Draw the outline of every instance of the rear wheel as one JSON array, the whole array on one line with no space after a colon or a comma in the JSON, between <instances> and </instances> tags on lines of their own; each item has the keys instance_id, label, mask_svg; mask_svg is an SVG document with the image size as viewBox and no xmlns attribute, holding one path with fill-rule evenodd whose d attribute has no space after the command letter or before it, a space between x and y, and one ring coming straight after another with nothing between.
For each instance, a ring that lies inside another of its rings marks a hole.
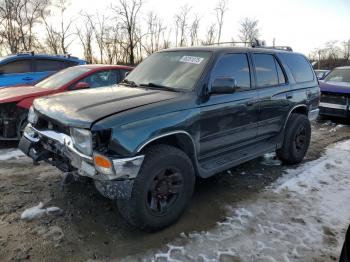
<instances>
[{"instance_id":1,"label":"rear wheel","mask_svg":"<svg viewBox=\"0 0 350 262\"><path fill-rule=\"evenodd\" d=\"M118 207L123 217L132 225L146 231L153 231L161 229L170 225L178 219L186 207L193 193L195 180L195 175L191 160L184 152L177 148L166 145L156 145L149 148L145 153L145 159L140 171L134 182L130 200L118 200Z\"/></svg>"},{"instance_id":2,"label":"rear wheel","mask_svg":"<svg viewBox=\"0 0 350 262\"><path fill-rule=\"evenodd\" d=\"M283 162L287 164L296 164L301 162L305 156L307 152L310 143L311 137L311 127L309 119L305 115L299 114L291 114L285 129L285 135L282 147L276 151L277 157Z\"/></svg>"}]
</instances>

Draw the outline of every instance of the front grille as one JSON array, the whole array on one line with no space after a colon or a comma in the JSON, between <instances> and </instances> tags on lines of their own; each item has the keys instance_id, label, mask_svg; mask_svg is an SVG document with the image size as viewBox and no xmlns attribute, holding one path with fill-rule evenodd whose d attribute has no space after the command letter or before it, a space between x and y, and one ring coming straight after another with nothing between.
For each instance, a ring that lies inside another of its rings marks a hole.
<instances>
[{"instance_id":1,"label":"front grille","mask_svg":"<svg viewBox=\"0 0 350 262\"><path fill-rule=\"evenodd\" d=\"M326 93L322 93L321 96L321 102L325 103L338 104L343 105L347 105L348 103L348 97L344 95L339 95Z\"/></svg>"},{"instance_id":2,"label":"front grille","mask_svg":"<svg viewBox=\"0 0 350 262\"><path fill-rule=\"evenodd\" d=\"M69 132L69 128L60 124L56 122L45 118L46 117L39 116L37 124L34 127L40 130L51 130L68 135L70 134Z\"/></svg>"}]
</instances>

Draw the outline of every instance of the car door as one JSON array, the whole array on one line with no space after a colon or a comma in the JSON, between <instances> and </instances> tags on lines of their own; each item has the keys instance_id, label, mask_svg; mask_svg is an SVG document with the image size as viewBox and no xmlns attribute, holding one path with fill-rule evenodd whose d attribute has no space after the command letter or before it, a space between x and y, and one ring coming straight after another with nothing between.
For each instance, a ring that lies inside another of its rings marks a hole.
<instances>
[{"instance_id":1,"label":"car door","mask_svg":"<svg viewBox=\"0 0 350 262\"><path fill-rule=\"evenodd\" d=\"M201 112L200 117L200 157L205 157L205 155L223 151L233 148L245 143L249 143L257 136L257 116L258 112L257 103L257 91L251 88L251 79L250 70L247 54L243 53L236 53L232 54L226 54L218 60L212 71L209 86L213 83L214 79L218 77L232 77L236 80L238 88L234 93L228 94L211 94L207 101L203 102L200 107Z\"/></svg>"},{"instance_id":2,"label":"car door","mask_svg":"<svg viewBox=\"0 0 350 262\"><path fill-rule=\"evenodd\" d=\"M290 104L287 98L288 92L290 90L286 75L282 68L280 63L276 57L272 54L260 53L252 53L252 59L254 64L254 68L258 93L259 105L258 130L258 137L262 138L276 135L281 129L284 123L286 113L289 110Z\"/></svg>"},{"instance_id":3,"label":"car door","mask_svg":"<svg viewBox=\"0 0 350 262\"><path fill-rule=\"evenodd\" d=\"M33 71L31 60L32 59L19 59L21 60L12 61L5 64L0 67L0 86L9 86L23 84L31 84L33 81L32 73Z\"/></svg>"}]
</instances>

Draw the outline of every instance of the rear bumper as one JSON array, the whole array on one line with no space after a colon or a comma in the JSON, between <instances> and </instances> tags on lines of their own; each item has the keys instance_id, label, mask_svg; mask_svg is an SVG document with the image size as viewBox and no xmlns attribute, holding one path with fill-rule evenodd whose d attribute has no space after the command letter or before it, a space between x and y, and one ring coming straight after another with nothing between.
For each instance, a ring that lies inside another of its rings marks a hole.
<instances>
[{"instance_id":1,"label":"rear bumper","mask_svg":"<svg viewBox=\"0 0 350 262\"><path fill-rule=\"evenodd\" d=\"M128 158L109 158L113 164L113 173L108 175L100 173L96 170L92 156L85 155L75 149L71 137L65 134L56 132L51 130L37 130L29 124L26 128L23 136L19 144L19 149L22 151L36 162L45 161L55 166L64 172L70 172L75 171L80 175L89 177L95 180L103 181L107 181L129 179L134 179L138 174L144 159L144 155Z\"/></svg>"}]
</instances>

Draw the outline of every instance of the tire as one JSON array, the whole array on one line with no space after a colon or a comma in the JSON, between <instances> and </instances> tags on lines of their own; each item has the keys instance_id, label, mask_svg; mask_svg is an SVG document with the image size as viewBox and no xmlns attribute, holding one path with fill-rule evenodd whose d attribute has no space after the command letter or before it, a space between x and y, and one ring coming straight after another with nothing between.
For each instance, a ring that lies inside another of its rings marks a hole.
<instances>
[{"instance_id":1,"label":"tire","mask_svg":"<svg viewBox=\"0 0 350 262\"><path fill-rule=\"evenodd\" d=\"M304 115L300 114L296 114L292 113L287 123L285 130L285 135L283 143L281 148L275 151L277 156L283 163L288 164L296 164L301 162L305 156L309 147L311 138L311 127L309 119Z\"/></svg>"},{"instance_id":2,"label":"tire","mask_svg":"<svg viewBox=\"0 0 350 262\"><path fill-rule=\"evenodd\" d=\"M118 207L119 211L128 223L142 230L150 232L162 229L174 223L182 214L190 200L194 190L195 178L195 172L190 158L182 151L178 148L166 145L155 145L145 151L145 159L138 175L135 179L130 200L117 200Z\"/></svg>"}]
</instances>

